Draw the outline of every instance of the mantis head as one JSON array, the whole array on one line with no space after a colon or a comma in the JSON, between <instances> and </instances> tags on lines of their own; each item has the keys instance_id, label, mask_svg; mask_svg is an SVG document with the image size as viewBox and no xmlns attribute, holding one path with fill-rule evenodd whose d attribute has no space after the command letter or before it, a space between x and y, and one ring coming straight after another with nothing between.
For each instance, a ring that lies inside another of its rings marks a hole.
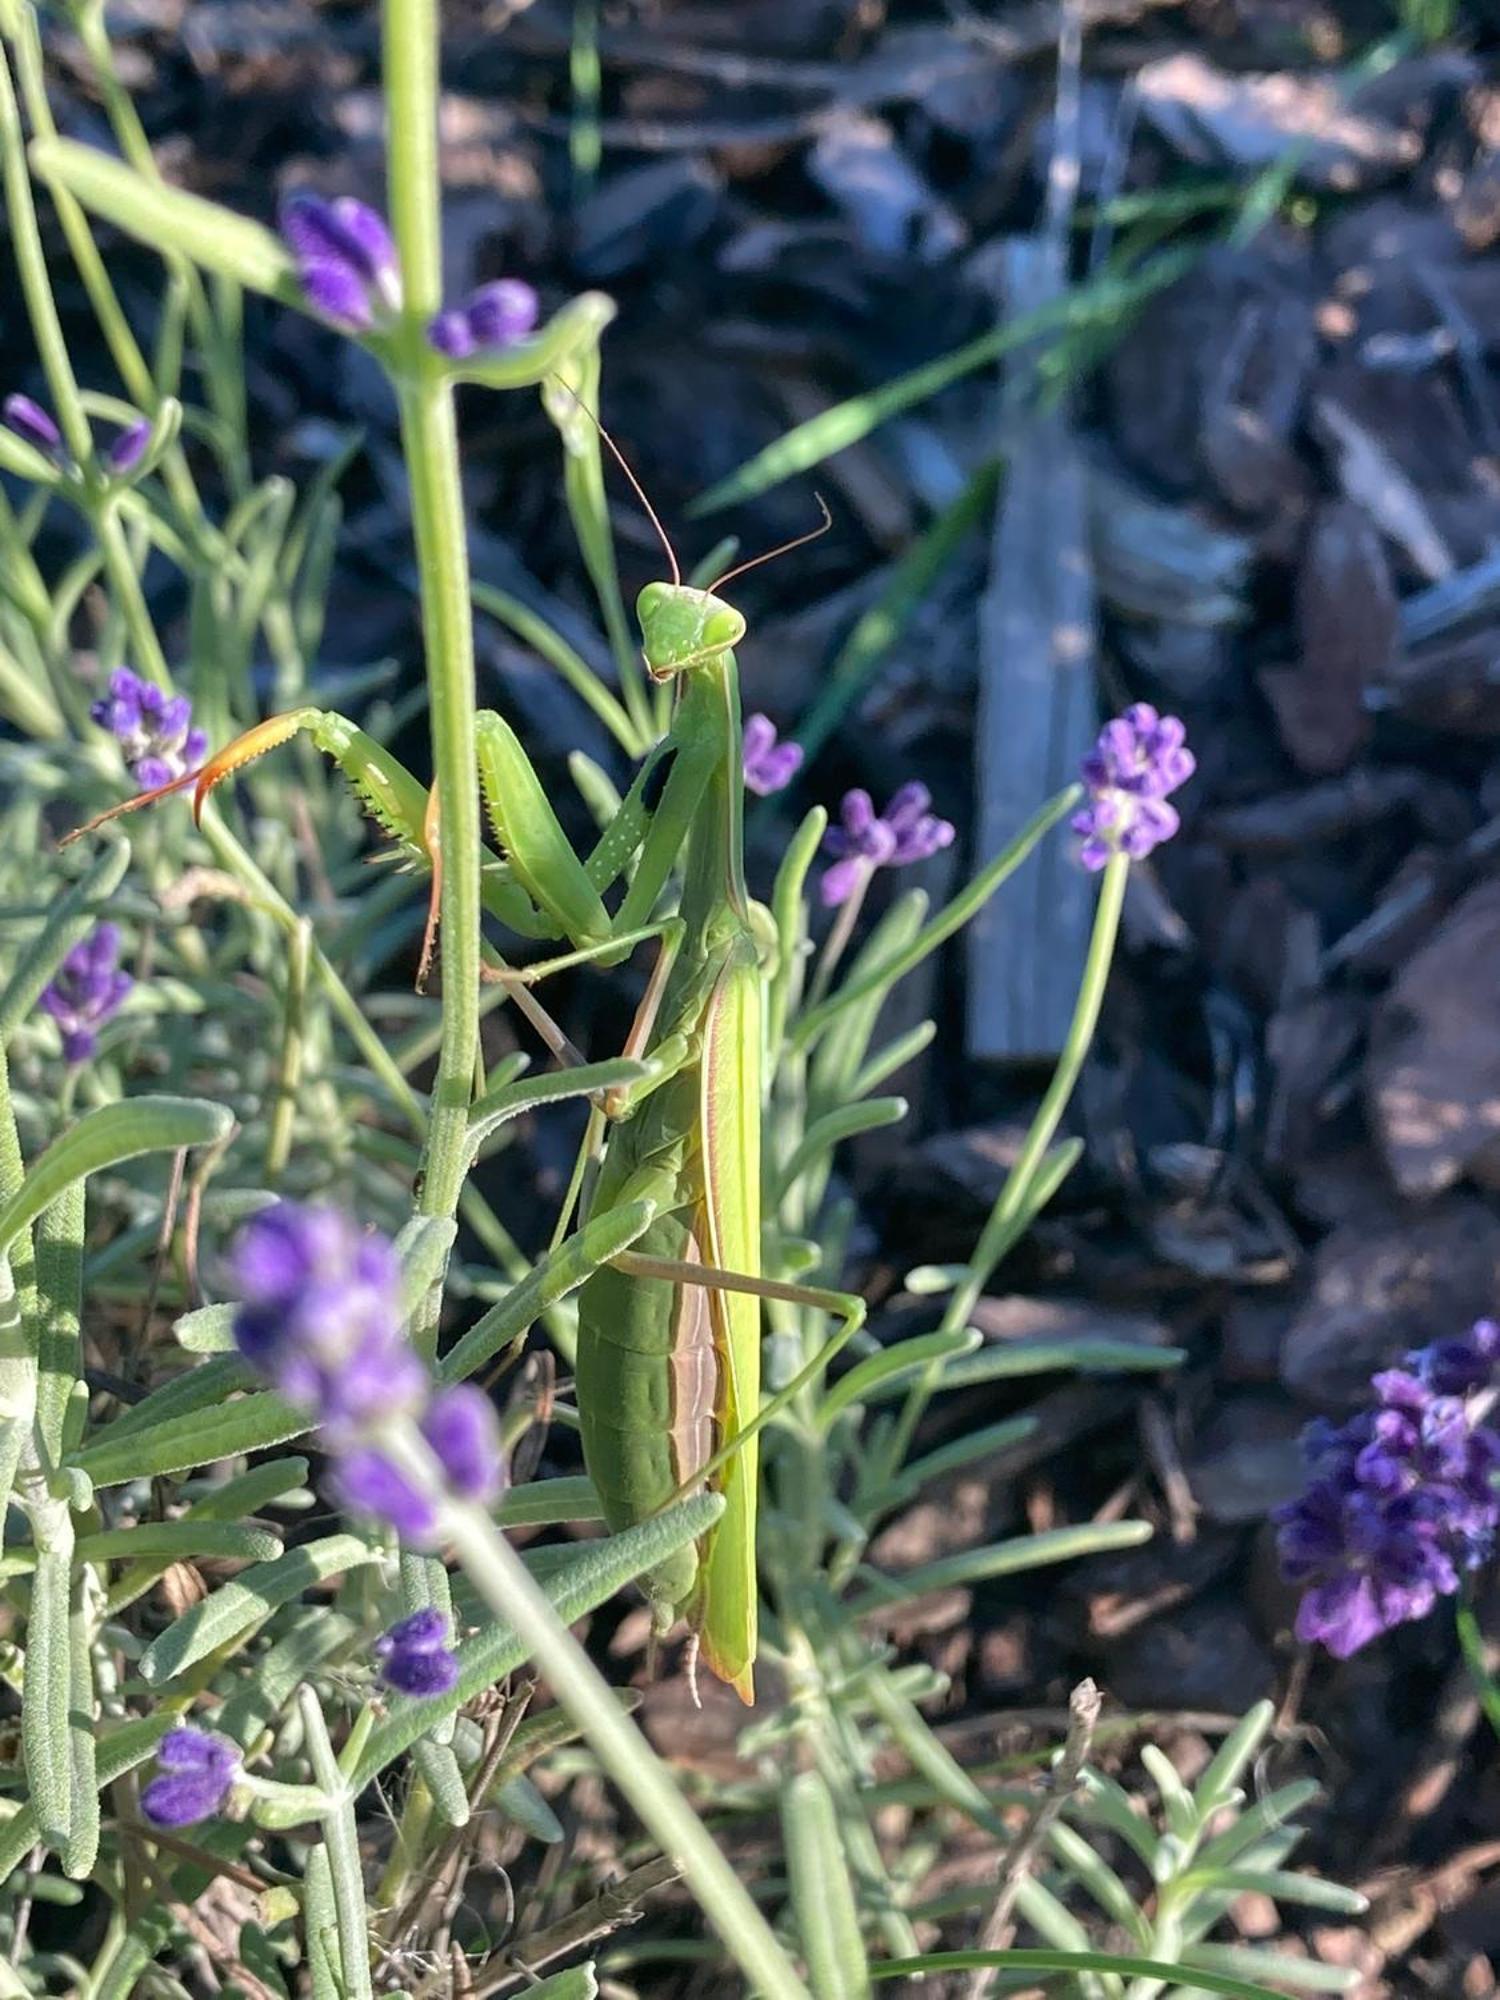
<instances>
[{"instance_id":1,"label":"mantis head","mask_svg":"<svg viewBox=\"0 0 1500 2000\"><path fill-rule=\"evenodd\" d=\"M654 680L665 681L740 643L747 627L742 613L712 593L685 585L657 582L646 585L637 601L637 613L641 628L647 669Z\"/></svg>"}]
</instances>

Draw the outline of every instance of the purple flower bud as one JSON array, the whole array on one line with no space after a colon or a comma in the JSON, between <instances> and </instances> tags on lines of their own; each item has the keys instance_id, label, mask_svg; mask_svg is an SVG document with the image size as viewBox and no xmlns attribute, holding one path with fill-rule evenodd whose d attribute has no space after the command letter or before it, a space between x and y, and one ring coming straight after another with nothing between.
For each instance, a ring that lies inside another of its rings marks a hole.
<instances>
[{"instance_id":1,"label":"purple flower bud","mask_svg":"<svg viewBox=\"0 0 1500 2000\"><path fill-rule=\"evenodd\" d=\"M1440 1598L1457 1592L1463 1573L1489 1558L1500 1521L1494 1473L1500 1464L1500 1435L1484 1427L1460 1395L1440 1392L1443 1385L1472 1373L1498 1337L1491 1322L1480 1322L1469 1343L1444 1342L1409 1357L1409 1367L1383 1371L1372 1380L1378 1403L1338 1427L1320 1420L1303 1437L1311 1480L1304 1494L1274 1512L1283 1574L1305 1588L1295 1627L1304 1643L1318 1642L1342 1659L1398 1624L1424 1618Z\"/></svg>"},{"instance_id":2,"label":"purple flower bud","mask_svg":"<svg viewBox=\"0 0 1500 2000\"><path fill-rule=\"evenodd\" d=\"M107 470L118 476L124 476L135 470L145 455L153 435L153 426L149 419L141 418L121 430L108 451L106 459Z\"/></svg>"},{"instance_id":3,"label":"purple flower bud","mask_svg":"<svg viewBox=\"0 0 1500 2000\"><path fill-rule=\"evenodd\" d=\"M503 278L483 284L475 290L466 303L465 310L476 347L480 349L502 348L514 345L534 332L539 316L539 299L533 287L519 279Z\"/></svg>"},{"instance_id":4,"label":"purple flower bud","mask_svg":"<svg viewBox=\"0 0 1500 2000\"><path fill-rule=\"evenodd\" d=\"M19 393L6 396L0 410L5 426L49 459L60 463L64 457L63 440L58 426L48 411L33 399Z\"/></svg>"},{"instance_id":5,"label":"purple flower bud","mask_svg":"<svg viewBox=\"0 0 1500 2000\"><path fill-rule=\"evenodd\" d=\"M373 208L348 196L329 201L308 192L290 195L280 206L280 230L298 263L300 280L309 303L324 317L350 331L364 332L379 318L399 311L403 300L397 250L384 220Z\"/></svg>"},{"instance_id":6,"label":"purple flower bud","mask_svg":"<svg viewBox=\"0 0 1500 2000\"><path fill-rule=\"evenodd\" d=\"M345 1450L333 1482L340 1502L349 1509L388 1523L403 1541L426 1545L433 1536L437 1518L433 1503L413 1486L379 1447L372 1444Z\"/></svg>"},{"instance_id":7,"label":"purple flower bud","mask_svg":"<svg viewBox=\"0 0 1500 2000\"><path fill-rule=\"evenodd\" d=\"M1105 725L1080 770L1089 801L1072 819L1072 830L1084 837L1078 858L1086 869L1099 870L1118 852L1139 860L1177 832L1179 815L1165 800L1191 777L1197 764L1185 745L1185 728L1177 717L1162 716L1149 704L1139 702Z\"/></svg>"},{"instance_id":8,"label":"purple flower bud","mask_svg":"<svg viewBox=\"0 0 1500 2000\"><path fill-rule=\"evenodd\" d=\"M375 1641L374 1652L381 1663L380 1678L391 1689L418 1698L430 1698L449 1691L456 1683L460 1672L458 1657L447 1645L448 1621L439 1610L428 1608L405 1617Z\"/></svg>"},{"instance_id":9,"label":"purple flower bud","mask_svg":"<svg viewBox=\"0 0 1500 2000\"><path fill-rule=\"evenodd\" d=\"M525 339L534 331L539 314L538 296L530 285L518 279L498 279L478 287L460 307L443 310L429 323L428 338L435 349L453 359L464 359L479 351L505 349Z\"/></svg>"},{"instance_id":10,"label":"purple flower bud","mask_svg":"<svg viewBox=\"0 0 1500 2000\"><path fill-rule=\"evenodd\" d=\"M763 797L779 792L789 784L803 763L805 754L801 745L791 740L780 742L773 722L765 714L755 713L744 720L742 760L745 786L752 792Z\"/></svg>"},{"instance_id":11,"label":"purple flower bud","mask_svg":"<svg viewBox=\"0 0 1500 2000\"><path fill-rule=\"evenodd\" d=\"M910 781L895 792L883 815L876 815L869 793L859 788L846 793L840 808L841 824L825 835L825 849L838 859L822 876L820 896L827 907L843 905L876 868L904 866L927 859L951 844L955 837L954 825L930 813L931 797L925 785Z\"/></svg>"},{"instance_id":12,"label":"purple flower bud","mask_svg":"<svg viewBox=\"0 0 1500 2000\"><path fill-rule=\"evenodd\" d=\"M498 1420L492 1404L480 1389L467 1383L438 1391L421 1419L422 1434L442 1467L450 1491L459 1498L486 1503L498 1496L507 1481Z\"/></svg>"},{"instance_id":13,"label":"purple flower bud","mask_svg":"<svg viewBox=\"0 0 1500 2000\"><path fill-rule=\"evenodd\" d=\"M171 695L122 666L110 676L109 695L91 705L91 719L115 735L127 765L141 788L150 790L200 767L208 745L204 732L191 727L191 705L186 697Z\"/></svg>"},{"instance_id":14,"label":"purple flower bud","mask_svg":"<svg viewBox=\"0 0 1500 2000\"><path fill-rule=\"evenodd\" d=\"M462 308L448 308L439 313L429 323L428 340L435 350L451 359L459 360L467 358L475 351L476 343L467 312Z\"/></svg>"},{"instance_id":15,"label":"purple flower bud","mask_svg":"<svg viewBox=\"0 0 1500 2000\"><path fill-rule=\"evenodd\" d=\"M64 1055L71 1065L89 1061L96 1049L96 1030L116 1012L135 984L129 975L117 967L120 940L117 926L104 922L68 953L55 977L39 996L39 1007L59 1025Z\"/></svg>"},{"instance_id":16,"label":"purple flower bud","mask_svg":"<svg viewBox=\"0 0 1500 2000\"><path fill-rule=\"evenodd\" d=\"M141 1792L141 1808L148 1821L162 1828L180 1828L214 1816L222 1808L241 1770L241 1754L237 1745L220 1736L187 1726L171 1730L163 1737L157 1751L158 1775Z\"/></svg>"},{"instance_id":17,"label":"purple flower bud","mask_svg":"<svg viewBox=\"0 0 1500 2000\"><path fill-rule=\"evenodd\" d=\"M233 1328L240 1351L289 1400L313 1412L336 1446L360 1441L362 1434L394 1415L421 1410L428 1376L402 1333L400 1266L392 1245L382 1237L363 1233L337 1210L282 1203L255 1216L242 1232L235 1253L235 1270L242 1301Z\"/></svg>"}]
</instances>

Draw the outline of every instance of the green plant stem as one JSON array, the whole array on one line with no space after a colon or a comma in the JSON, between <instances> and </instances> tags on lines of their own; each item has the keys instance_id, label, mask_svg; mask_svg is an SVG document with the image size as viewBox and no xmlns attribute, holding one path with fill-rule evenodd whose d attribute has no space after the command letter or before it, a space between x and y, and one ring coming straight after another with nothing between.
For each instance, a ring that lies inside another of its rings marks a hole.
<instances>
[{"instance_id":1,"label":"green plant stem","mask_svg":"<svg viewBox=\"0 0 1500 2000\"><path fill-rule=\"evenodd\" d=\"M1104 869L1082 980L1058 1064L967 1267L964 1279L952 1292L939 1329L946 1333L965 1327L997 1264L1012 1246L1030 1187L1053 1141L1092 1044L1112 962L1130 864L1125 855L1115 855ZM941 1379L941 1364L930 1367L912 1388L894 1430L886 1457L891 1477L905 1460L921 1416Z\"/></svg>"},{"instance_id":2,"label":"green plant stem","mask_svg":"<svg viewBox=\"0 0 1500 2000\"><path fill-rule=\"evenodd\" d=\"M706 1916L762 2000L808 2000L807 1989L736 1872L692 1809L666 1765L660 1760L502 1534L478 1506L450 1503L444 1508L441 1526L467 1576L496 1616L509 1624L613 1781L667 1856L676 1861ZM387 1442L402 1469L420 1489L432 1490L436 1469L420 1440L409 1434Z\"/></svg>"},{"instance_id":3,"label":"green plant stem","mask_svg":"<svg viewBox=\"0 0 1500 2000\"><path fill-rule=\"evenodd\" d=\"M315 1780L331 1802L320 1822L331 1873L345 1992L349 2000L371 2000L369 1919L365 1900L358 1836L351 1795L333 1753L320 1705L314 1691L305 1684L298 1688L298 1708Z\"/></svg>"},{"instance_id":4,"label":"green plant stem","mask_svg":"<svg viewBox=\"0 0 1500 2000\"><path fill-rule=\"evenodd\" d=\"M0 49L0 159L14 255L25 301L62 434L73 457L83 465L92 457L91 434L54 301L31 189L24 137L8 59Z\"/></svg>"},{"instance_id":5,"label":"green plant stem","mask_svg":"<svg viewBox=\"0 0 1500 2000\"><path fill-rule=\"evenodd\" d=\"M409 477L430 706L434 778L439 808L442 861L443 1030L420 1180L419 1211L451 1217L457 1208L466 1169L466 1125L479 1044L481 835L476 770L472 611L453 391L423 329L441 302L440 183L438 161L438 17L436 0L383 0L383 51L389 139L390 206L403 272L405 318L395 341L401 432ZM422 1352L435 1353L442 1289L435 1286L413 1321L412 1336Z\"/></svg>"}]
</instances>

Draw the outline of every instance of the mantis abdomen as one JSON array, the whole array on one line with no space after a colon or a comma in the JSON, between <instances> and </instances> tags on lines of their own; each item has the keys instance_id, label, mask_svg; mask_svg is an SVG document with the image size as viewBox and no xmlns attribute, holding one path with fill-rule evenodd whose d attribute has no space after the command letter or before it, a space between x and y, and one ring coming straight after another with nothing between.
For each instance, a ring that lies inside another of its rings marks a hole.
<instances>
[{"instance_id":1,"label":"mantis abdomen","mask_svg":"<svg viewBox=\"0 0 1500 2000\"><path fill-rule=\"evenodd\" d=\"M610 1529L618 1531L649 1517L706 1464L714 1449L719 1370L706 1292L700 1287L629 1277L604 1267L590 1278L581 1295L576 1374L579 1415L585 1459ZM690 1546L643 1579L659 1628L665 1631L692 1601L699 1572L698 1551ZM635 1246L646 1255L680 1261L699 1261L693 1232L680 1216L666 1216L654 1223Z\"/></svg>"}]
</instances>

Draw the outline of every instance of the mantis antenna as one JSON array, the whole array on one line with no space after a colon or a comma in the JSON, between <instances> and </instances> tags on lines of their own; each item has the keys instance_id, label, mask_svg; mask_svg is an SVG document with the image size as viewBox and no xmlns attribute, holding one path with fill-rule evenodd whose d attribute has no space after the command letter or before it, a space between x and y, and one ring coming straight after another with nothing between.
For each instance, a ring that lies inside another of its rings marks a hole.
<instances>
[{"instance_id":1,"label":"mantis antenna","mask_svg":"<svg viewBox=\"0 0 1500 2000\"><path fill-rule=\"evenodd\" d=\"M657 513L638 478L623 453L599 418L569 385L560 381L558 383L593 424L602 440L624 473L663 545L670 563L673 586L680 586L682 581L680 565L671 541Z\"/></svg>"},{"instance_id":2,"label":"mantis antenna","mask_svg":"<svg viewBox=\"0 0 1500 2000\"><path fill-rule=\"evenodd\" d=\"M714 582L713 589L716 594L734 579L787 553L814 541L829 531L833 525L832 515L821 495L815 493L814 497L823 518L818 526L776 546L737 566Z\"/></svg>"}]
</instances>

